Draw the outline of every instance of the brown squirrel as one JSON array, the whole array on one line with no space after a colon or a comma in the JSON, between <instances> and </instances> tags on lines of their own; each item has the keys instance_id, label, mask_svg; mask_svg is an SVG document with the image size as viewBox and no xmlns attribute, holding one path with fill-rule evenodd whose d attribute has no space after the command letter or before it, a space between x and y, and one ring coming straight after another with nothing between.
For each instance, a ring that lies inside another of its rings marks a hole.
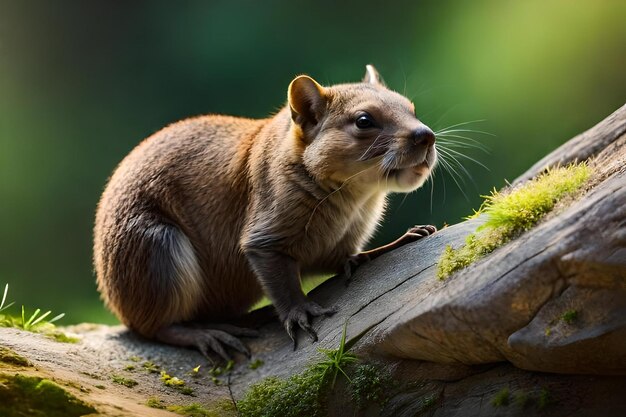
<instances>
[{"instance_id":1,"label":"brown squirrel","mask_svg":"<svg viewBox=\"0 0 626 417\"><path fill-rule=\"evenodd\" d=\"M434 226L416 226L395 242L371 251L359 253L381 220L389 192L409 192L423 185L436 162L435 134L416 118L414 105L405 97L386 88L373 66L368 65L363 82L323 87L306 75L296 77L288 87L288 104L273 117L259 120L213 115L202 116L174 123L141 142L118 166L109 181L98 205L94 234L94 260L99 290L108 306L131 330L172 345L197 347L206 357L212 351L227 359L229 347L249 355L248 349L236 336L250 336L252 331L218 323L244 314L266 293L292 340L298 327L317 340L310 322L312 317L334 314L335 309L322 307L306 298L301 289L300 276L324 272L344 272L349 275L355 266L398 246L436 232ZM193 322L217 323L201 328Z\"/></svg>"}]
</instances>

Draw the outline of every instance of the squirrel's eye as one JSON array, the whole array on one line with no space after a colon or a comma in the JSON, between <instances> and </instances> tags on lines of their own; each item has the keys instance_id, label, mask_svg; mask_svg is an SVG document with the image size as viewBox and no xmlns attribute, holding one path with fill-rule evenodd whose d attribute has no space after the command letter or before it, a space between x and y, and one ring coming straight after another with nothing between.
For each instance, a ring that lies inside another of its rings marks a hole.
<instances>
[{"instance_id":1,"label":"squirrel's eye","mask_svg":"<svg viewBox=\"0 0 626 417\"><path fill-rule=\"evenodd\" d=\"M371 116L367 114L363 114L357 118L355 123L358 129L365 129L369 128L374 127L374 122Z\"/></svg>"}]
</instances>

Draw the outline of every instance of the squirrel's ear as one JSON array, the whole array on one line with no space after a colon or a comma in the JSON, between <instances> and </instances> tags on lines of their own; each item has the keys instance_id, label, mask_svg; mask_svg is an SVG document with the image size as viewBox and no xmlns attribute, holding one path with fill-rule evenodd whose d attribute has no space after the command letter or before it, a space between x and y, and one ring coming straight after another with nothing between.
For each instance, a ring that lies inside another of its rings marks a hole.
<instances>
[{"instance_id":1,"label":"squirrel's ear","mask_svg":"<svg viewBox=\"0 0 626 417\"><path fill-rule=\"evenodd\" d=\"M293 121L302 126L306 124L316 125L321 119L326 109L327 101L327 93L324 88L311 78L305 75L302 75L295 78L290 84L288 90L288 101L291 111Z\"/></svg>"},{"instance_id":2,"label":"squirrel's ear","mask_svg":"<svg viewBox=\"0 0 626 417\"><path fill-rule=\"evenodd\" d=\"M380 76L380 75L374 66L370 64L366 65L366 72L362 82L372 84L385 86L384 82Z\"/></svg>"}]
</instances>

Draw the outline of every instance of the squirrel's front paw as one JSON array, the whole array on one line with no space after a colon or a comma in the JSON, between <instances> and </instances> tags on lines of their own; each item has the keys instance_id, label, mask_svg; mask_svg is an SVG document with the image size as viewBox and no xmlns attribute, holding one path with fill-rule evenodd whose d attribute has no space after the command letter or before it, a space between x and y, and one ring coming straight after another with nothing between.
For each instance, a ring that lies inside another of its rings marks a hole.
<instances>
[{"instance_id":1,"label":"squirrel's front paw","mask_svg":"<svg viewBox=\"0 0 626 417\"><path fill-rule=\"evenodd\" d=\"M370 261L370 257L364 253L360 253L358 254L352 255L348 257L344 265L344 269L343 271L344 275L347 279L346 286L350 281L353 274L359 266L369 261Z\"/></svg>"},{"instance_id":2,"label":"squirrel's front paw","mask_svg":"<svg viewBox=\"0 0 626 417\"><path fill-rule=\"evenodd\" d=\"M312 301L306 301L293 307L289 310L283 319L283 324L288 334L293 341L294 345L294 351L296 348L296 334L298 327L305 331L308 334L312 341L317 341L317 335L310 323L311 317L324 316L331 316L336 313L336 308L324 308Z\"/></svg>"}]
</instances>

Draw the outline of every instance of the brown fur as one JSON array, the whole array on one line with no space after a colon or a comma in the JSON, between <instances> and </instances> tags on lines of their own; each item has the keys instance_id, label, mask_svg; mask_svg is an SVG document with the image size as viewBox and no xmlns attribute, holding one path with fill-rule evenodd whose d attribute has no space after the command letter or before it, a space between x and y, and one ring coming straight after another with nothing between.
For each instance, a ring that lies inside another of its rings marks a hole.
<instances>
[{"instance_id":1,"label":"brown fur","mask_svg":"<svg viewBox=\"0 0 626 417\"><path fill-rule=\"evenodd\" d=\"M414 132L425 127L415 118L413 106L406 98L383 87L375 71L368 71L364 82L323 88L305 75L294 79L289 90L289 104L272 118L257 120L212 115L189 119L170 125L139 144L117 167L103 194L96 214L94 256L99 288L107 305L128 327L150 338L171 324L199 319L217 321L244 314L266 291L283 321L288 321L296 307L308 302L299 287L300 274L341 271L347 259L362 249L383 215L386 195L391 191L410 191L421 185L435 162L434 143L418 144ZM359 111L368 111L383 128L366 132L355 127L354 119Z\"/></svg>"}]
</instances>

